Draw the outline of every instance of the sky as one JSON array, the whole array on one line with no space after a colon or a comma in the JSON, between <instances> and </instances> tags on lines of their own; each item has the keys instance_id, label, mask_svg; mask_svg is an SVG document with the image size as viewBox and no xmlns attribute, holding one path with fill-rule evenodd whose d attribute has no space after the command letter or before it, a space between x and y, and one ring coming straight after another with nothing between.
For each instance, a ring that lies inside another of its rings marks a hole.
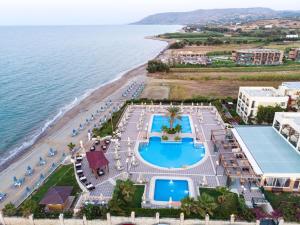
<instances>
[{"instance_id":1,"label":"sky","mask_svg":"<svg viewBox=\"0 0 300 225\"><path fill-rule=\"evenodd\" d=\"M155 0L0 0L0 25L91 25L114 24L125 24L137 21L148 15L163 12L186 11L201 9L224 8L266 7L278 10L300 10L299 0L250 0L248 1L240 0Z\"/></svg>"}]
</instances>

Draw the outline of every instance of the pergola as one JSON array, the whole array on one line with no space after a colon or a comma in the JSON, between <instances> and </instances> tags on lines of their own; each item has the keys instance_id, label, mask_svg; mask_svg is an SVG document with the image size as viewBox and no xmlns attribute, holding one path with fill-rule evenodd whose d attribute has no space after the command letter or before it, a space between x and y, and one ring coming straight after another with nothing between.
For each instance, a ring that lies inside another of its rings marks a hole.
<instances>
[{"instance_id":1,"label":"pergola","mask_svg":"<svg viewBox=\"0 0 300 225\"><path fill-rule=\"evenodd\" d=\"M90 151L86 153L86 157L88 161L90 167L92 171L95 175L97 178L98 174L97 171L100 169L106 169L108 172L109 167L108 166L109 162L105 156L103 152L104 151Z\"/></svg>"},{"instance_id":2,"label":"pergola","mask_svg":"<svg viewBox=\"0 0 300 225\"><path fill-rule=\"evenodd\" d=\"M260 177L256 175L251 165L246 156L240 147L238 142L235 138L230 129L219 129L217 130L211 130L211 140L213 143L215 151L219 152L219 163L223 166L225 174L231 179L240 179L241 183L249 180L256 180Z\"/></svg>"}]
</instances>

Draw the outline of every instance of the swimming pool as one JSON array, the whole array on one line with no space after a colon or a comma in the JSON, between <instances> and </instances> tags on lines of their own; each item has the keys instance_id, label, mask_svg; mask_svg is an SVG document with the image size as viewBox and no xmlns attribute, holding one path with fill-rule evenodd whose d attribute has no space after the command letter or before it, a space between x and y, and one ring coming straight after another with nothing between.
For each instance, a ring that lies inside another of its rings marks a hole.
<instances>
[{"instance_id":1,"label":"swimming pool","mask_svg":"<svg viewBox=\"0 0 300 225\"><path fill-rule=\"evenodd\" d=\"M151 130L151 132L162 132L162 127L165 126L170 127L169 121L169 117L168 117L161 115L154 115L153 118ZM183 116L182 115L181 120L177 119L175 119L174 123L174 127L178 124L182 126L182 133L192 133L189 116Z\"/></svg>"},{"instance_id":2,"label":"swimming pool","mask_svg":"<svg viewBox=\"0 0 300 225\"><path fill-rule=\"evenodd\" d=\"M138 151L142 159L151 164L159 167L172 169L173 168L183 168L191 166L197 163L203 159L205 155L205 149L203 144L194 144L193 139L191 138L183 138L181 142L163 142L160 137L152 137L149 139L149 143L140 143Z\"/></svg>"},{"instance_id":3,"label":"swimming pool","mask_svg":"<svg viewBox=\"0 0 300 225\"><path fill-rule=\"evenodd\" d=\"M170 200L175 201L179 201L188 196L189 196L189 188L188 181L186 180L160 179L156 179L155 181L154 194L154 200L157 201L164 201L169 202Z\"/></svg>"}]
</instances>

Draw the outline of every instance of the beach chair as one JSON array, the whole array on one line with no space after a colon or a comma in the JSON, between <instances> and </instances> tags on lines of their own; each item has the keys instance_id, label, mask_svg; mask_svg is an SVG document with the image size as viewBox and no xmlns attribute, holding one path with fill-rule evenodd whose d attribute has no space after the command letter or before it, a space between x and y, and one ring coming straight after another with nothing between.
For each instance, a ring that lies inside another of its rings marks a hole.
<instances>
[{"instance_id":1,"label":"beach chair","mask_svg":"<svg viewBox=\"0 0 300 225\"><path fill-rule=\"evenodd\" d=\"M3 201L4 201L4 200L7 196L7 194L2 192L0 192L0 202Z\"/></svg>"},{"instance_id":2,"label":"beach chair","mask_svg":"<svg viewBox=\"0 0 300 225\"><path fill-rule=\"evenodd\" d=\"M39 165L42 166L46 164L46 162L41 156L39 159Z\"/></svg>"},{"instance_id":3,"label":"beach chair","mask_svg":"<svg viewBox=\"0 0 300 225\"><path fill-rule=\"evenodd\" d=\"M13 178L13 184L15 187L19 187L24 183L25 179L26 178L23 178L17 179L15 175Z\"/></svg>"},{"instance_id":4,"label":"beach chair","mask_svg":"<svg viewBox=\"0 0 300 225\"><path fill-rule=\"evenodd\" d=\"M26 170L25 176L26 175L27 176L31 176L32 175L34 171L31 167L32 166L28 166Z\"/></svg>"},{"instance_id":5,"label":"beach chair","mask_svg":"<svg viewBox=\"0 0 300 225\"><path fill-rule=\"evenodd\" d=\"M78 135L78 131L75 129L73 129L72 132L72 137L73 137Z\"/></svg>"},{"instance_id":6,"label":"beach chair","mask_svg":"<svg viewBox=\"0 0 300 225\"><path fill-rule=\"evenodd\" d=\"M50 148L48 152L48 156L51 157L55 156L57 153L57 151L52 148Z\"/></svg>"}]
</instances>

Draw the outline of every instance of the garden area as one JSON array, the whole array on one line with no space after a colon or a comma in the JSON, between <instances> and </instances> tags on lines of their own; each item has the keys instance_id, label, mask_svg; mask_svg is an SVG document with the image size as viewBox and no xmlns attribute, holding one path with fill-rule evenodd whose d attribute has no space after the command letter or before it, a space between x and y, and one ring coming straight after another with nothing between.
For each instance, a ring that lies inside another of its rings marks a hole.
<instances>
[{"instance_id":1,"label":"garden area","mask_svg":"<svg viewBox=\"0 0 300 225\"><path fill-rule=\"evenodd\" d=\"M45 212L44 208L38 204L50 188L56 186L73 186L72 195L77 197L81 191L80 187L79 187L74 174L73 164L70 165L65 165L60 167L51 175L49 177L41 187L36 191L26 200L17 208L11 203L7 204L3 210L4 215L9 216L14 216L16 215L26 217L33 213L35 218L58 218L60 212ZM70 217L74 214L71 212L64 212L65 217Z\"/></svg>"},{"instance_id":2,"label":"garden area","mask_svg":"<svg viewBox=\"0 0 300 225\"><path fill-rule=\"evenodd\" d=\"M268 191L264 191L266 198L270 203L275 211L275 213L278 217L282 216L283 217L285 221L294 222L300 222L300 195L296 193L275 193Z\"/></svg>"}]
</instances>

